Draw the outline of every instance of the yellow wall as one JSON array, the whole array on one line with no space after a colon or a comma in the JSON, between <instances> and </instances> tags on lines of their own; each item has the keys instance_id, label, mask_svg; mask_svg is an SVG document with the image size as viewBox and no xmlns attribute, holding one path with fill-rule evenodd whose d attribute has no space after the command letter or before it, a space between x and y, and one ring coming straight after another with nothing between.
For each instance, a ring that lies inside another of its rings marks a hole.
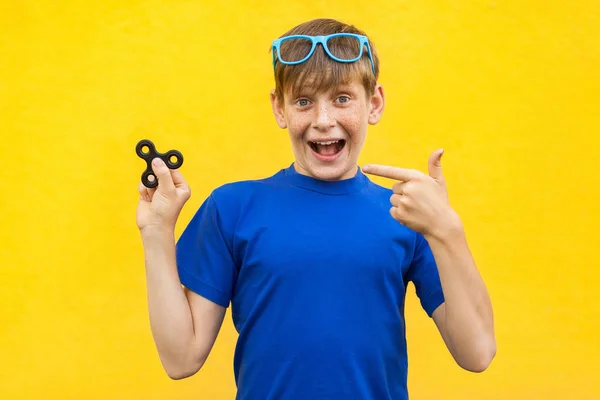
<instances>
[{"instance_id":1,"label":"yellow wall","mask_svg":"<svg viewBox=\"0 0 600 400\"><path fill-rule=\"evenodd\" d=\"M155 140L160 150L180 149L186 158L182 170L195 193L181 215L178 234L211 189L227 181L266 176L292 162L286 134L275 126L267 99L272 80L269 42L293 25L309 18L329 16L353 22L371 34L383 61L381 82L387 90L388 104L382 123L372 128L361 161L425 169L428 154L439 145L446 149L444 164L453 204L463 217L473 250L494 300L499 354L489 371L479 375L464 372L454 365L433 325L419 307L411 287L407 312L410 358L409 385L414 399L600 399L600 317L599 294L600 153L600 2L591 0L572 2L522 1L291 1L116 1L1 1L0 5L0 399L233 399L232 359L235 336L229 316L206 367L192 379L176 382L167 379L160 366L149 331L141 244L135 224L138 180L144 164L134 153L135 142L144 137Z\"/></svg>"}]
</instances>

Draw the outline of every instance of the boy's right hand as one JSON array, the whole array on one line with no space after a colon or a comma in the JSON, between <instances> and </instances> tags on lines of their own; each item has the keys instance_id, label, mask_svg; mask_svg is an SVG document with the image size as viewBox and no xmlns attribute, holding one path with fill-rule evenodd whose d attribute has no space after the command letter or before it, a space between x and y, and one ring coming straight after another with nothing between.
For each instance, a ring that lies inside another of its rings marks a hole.
<instances>
[{"instance_id":1,"label":"boy's right hand","mask_svg":"<svg viewBox=\"0 0 600 400\"><path fill-rule=\"evenodd\" d=\"M157 178L159 183L157 187L153 188L147 188L140 182L138 191L140 195L136 218L138 228L142 232L154 229L172 231L174 231L177 219L184 205L191 195L191 191L189 186L178 169L170 170L160 158L155 158L152 163L152 169Z\"/></svg>"}]
</instances>

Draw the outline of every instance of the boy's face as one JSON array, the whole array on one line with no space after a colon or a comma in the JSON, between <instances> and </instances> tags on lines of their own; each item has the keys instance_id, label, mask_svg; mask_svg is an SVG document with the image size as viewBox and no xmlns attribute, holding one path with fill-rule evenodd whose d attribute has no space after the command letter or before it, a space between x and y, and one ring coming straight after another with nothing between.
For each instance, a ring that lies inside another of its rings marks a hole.
<instances>
[{"instance_id":1,"label":"boy's face","mask_svg":"<svg viewBox=\"0 0 600 400\"><path fill-rule=\"evenodd\" d=\"M383 88L378 83L372 96L368 96L363 85L354 81L340 87L326 91L313 92L306 86L296 97L286 93L283 99L278 99L272 90L271 100L275 117L279 126L283 129L288 129L295 158L295 168L298 173L322 180L332 181L351 178L356 174L359 155L365 141L368 125L375 124L380 120L384 107L384 97Z\"/></svg>"}]
</instances>

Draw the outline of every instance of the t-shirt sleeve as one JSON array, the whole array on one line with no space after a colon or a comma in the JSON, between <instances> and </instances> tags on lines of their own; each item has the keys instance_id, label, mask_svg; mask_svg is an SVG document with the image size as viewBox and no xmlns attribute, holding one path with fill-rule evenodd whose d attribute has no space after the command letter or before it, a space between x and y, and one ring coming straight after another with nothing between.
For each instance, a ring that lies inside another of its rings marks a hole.
<instances>
[{"instance_id":1,"label":"t-shirt sleeve","mask_svg":"<svg viewBox=\"0 0 600 400\"><path fill-rule=\"evenodd\" d=\"M415 284L416 293L421 303L421 305L429 317L431 317L436 308L444 302L444 297L438 270L433 254L426 239L421 234L417 233L415 252L413 259L408 271L407 279Z\"/></svg>"},{"instance_id":2,"label":"t-shirt sleeve","mask_svg":"<svg viewBox=\"0 0 600 400\"><path fill-rule=\"evenodd\" d=\"M234 286L237 276L237 269L233 258L232 233L226 228L227 224L220 213L213 192L204 202L184 230L177 243L176 251L177 267L181 283L186 287L213 302L224 307L228 307L231 300Z\"/></svg>"}]
</instances>

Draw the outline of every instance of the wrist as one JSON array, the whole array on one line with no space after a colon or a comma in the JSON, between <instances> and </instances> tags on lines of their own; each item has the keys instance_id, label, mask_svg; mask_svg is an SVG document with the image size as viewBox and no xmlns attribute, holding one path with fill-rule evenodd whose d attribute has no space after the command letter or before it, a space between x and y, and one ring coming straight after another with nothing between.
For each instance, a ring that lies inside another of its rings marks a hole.
<instances>
[{"instance_id":1,"label":"wrist","mask_svg":"<svg viewBox=\"0 0 600 400\"><path fill-rule=\"evenodd\" d=\"M140 234L144 242L150 242L154 241L174 238L175 234L173 227L162 225L149 225L140 229Z\"/></svg>"},{"instance_id":2,"label":"wrist","mask_svg":"<svg viewBox=\"0 0 600 400\"><path fill-rule=\"evenodd\" d=\"M438 223L432 230L423 236L430 242L434 241L440 243L447 243L464 238L465 234L462 222L458 214L454 210L450 210L438 219Z\"/></svg>"}]
</instances>

